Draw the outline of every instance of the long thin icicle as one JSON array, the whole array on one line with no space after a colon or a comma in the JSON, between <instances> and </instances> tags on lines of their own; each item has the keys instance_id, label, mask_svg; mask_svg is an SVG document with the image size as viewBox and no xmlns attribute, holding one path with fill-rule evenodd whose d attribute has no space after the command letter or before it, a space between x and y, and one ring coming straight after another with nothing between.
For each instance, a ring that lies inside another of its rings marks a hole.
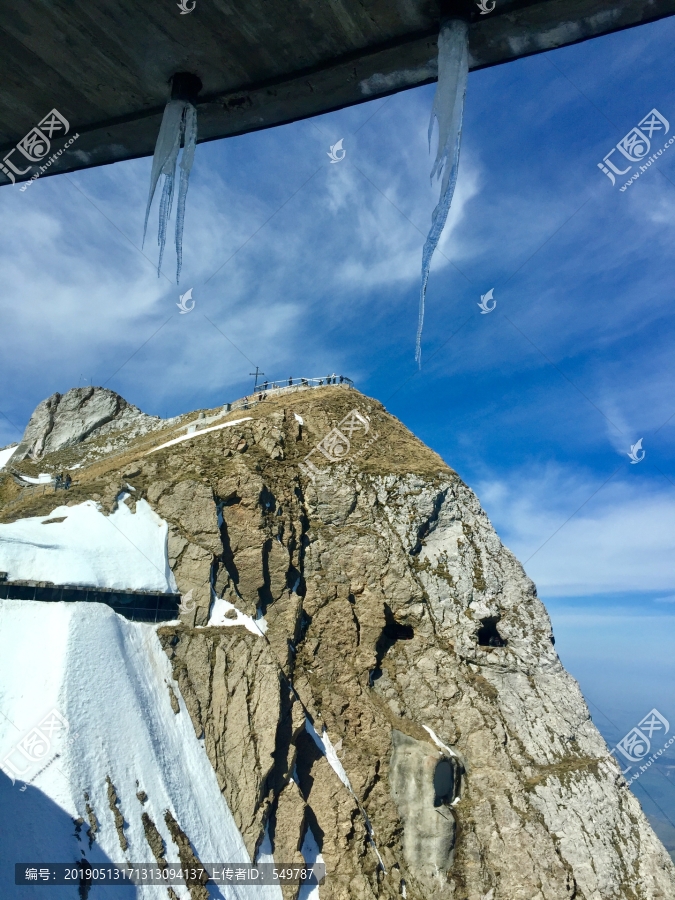
<instances>
[{"instance_id":1,"label":"long thin icicle","mask_svg":"<svg viewBox=\"0 0 675 900\"><path fill-rule=\"evenodd\" d=\"M188 100L170 100L166 105L154 153L144 227L143 243L145 239L151 205L160 175L165 175L159 211L158 244L160 248L158 264L158 277L160 273L166 238L167 225L171 214L174 193L176 164L182 142L184 147L180 165L181 170L176 225L177 279L178 284L182 262L182 241L185 205L190 171L193 163L197 134L197 110Z\"/></svg>"},{"instance_id":2,"label":"long thin icicle","mask_svg":"<svg viewBox=\"0 0 675 900\"><path fill-rule=\"evenodd\" d=\"M184 124L184 147L180 165L180 179L177 206L175 237L177 260L177 282L178 284L182 265L182 243L186 197L188 189L190 172L193 164L197 135L197 112L195 107L190 104L185 108Z\"/></svg>"},{"instance_id":3,"label":"long thin icicle","mask_svg":"<svg viewBox=\"0 0 675 900\"><path fill-rule=\"evenodd\" d=\"M442 177L440 199L432 214L432 224L423 249L421 290L415 359L421 369L421 341L424 317L426 291L432 257L436 248L445 225L456 185L459 162L463 113L468 73L468 24L461 20L454 19L443 22L438 41L438 81L429 126L429 147L435 119L438 123L438 150L431 174L431 180Z\"/></svg>"},{"instance_id":4,"label":"long thin icicle","mask_svg":"<svg viewBox=\"0 0 675 900\"><path fill-rule=\"evenodd\" d=\"M181 127L183 115L184 101L172 100L166 104L153 156L150 186L146 210L144 227L143 242L145 238L150 210L157 183L166 163L173 157L175 163L180 145Z\"/></svg>"},{"instance_id":5,"label":"long thin icicle","mask_svg":"<svg viewBox=\"0 0 675 900\"><path fill-rule=\"evenodd\" d=\"M171 211L173 199L174 180L175 176L173 172L168 173L164 172L165 178L160 203L159 214L158 237L159 252L158 261L158 278L160 275L166 239L166 230Z\"/></svg>"}]
</instances>

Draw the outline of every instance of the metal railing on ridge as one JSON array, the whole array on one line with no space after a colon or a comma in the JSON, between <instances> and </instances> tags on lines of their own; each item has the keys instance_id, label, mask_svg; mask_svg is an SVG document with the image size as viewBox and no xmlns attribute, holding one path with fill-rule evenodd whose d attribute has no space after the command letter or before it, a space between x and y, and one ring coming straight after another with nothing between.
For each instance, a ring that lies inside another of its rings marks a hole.
<instances>
[{"instance_id":1,"label":"metal railing on ridge","mask_svg":"<svg viewBox=\"0 0 675 900\"><path fill-rule=\"evenodd\" d=\"M266 399L268 395L276 396L281 392L291 392L305 388L310 388L329 385L341 385L352 388L354 384L350 378L341 375L334 374L319 378L290 378L278 381L265 381L256 385L252 394L226 405L227 411L242 409L248 409Z\"/></svg>"}]
</instances>

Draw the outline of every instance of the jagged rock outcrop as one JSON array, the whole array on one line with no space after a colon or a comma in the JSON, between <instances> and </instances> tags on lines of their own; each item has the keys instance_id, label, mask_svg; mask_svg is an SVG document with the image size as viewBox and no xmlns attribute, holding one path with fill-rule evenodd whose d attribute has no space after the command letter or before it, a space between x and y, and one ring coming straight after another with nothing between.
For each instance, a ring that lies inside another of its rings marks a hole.
<instances>
[{"instance_id":1,"label":"jagged rock outcrop","mask_svg":"<svg viewBox=\"0 0 675 900\"><path fill-rule=\"evenodd\" d=\"M161 631L184 697L200 697L189 708L251 852L260 844L267 821L274 844L289 862L297 855L309 826L320 844L330 877L321 898L399 897L404 885L407 898L586 900L675 897L673 866L615 765L602 763L608 750L591 719L576 682L564 671L553 646L550 621L521 565L499 540L475 496L445 464L375 403L351 391L327 389L293 397L289 408L256 407L252 421L201 438L185 451L211 486L211 501L185 482L169 496L181 500L170 510L163 492L156 506L205 554L197 581L210 580L218 593L248 615L263 614L269 626L264 638L239 628L195 629L188 614L185 626ZM304 726L308 720L319 733L325 728L350 781L350 793ZM306 466L305 458L354 408L368 424L339 431ZM348 460L333 463L335 440L349 440Z\"/></svg>"},{"instance_id":2,"label":"jagged rock outcrop","mask_svg":"<svg viewBox=\"0 0 675 900\"><path fill-rule=\"evenodd\" d=\"M64 396L56 392L38 405L31 416L20 443L12 457L12 462L18 462L30 456L36 459L65 447L73 446L94 436L98 437L120 430L133 428L132 437L148 430L160 420L156 417L148 416L136 407L130 404L114 391L100 387L71 388Z\"/></svg>"},{"instance_id":3,"label":"jagged rock outcrop","mask_svg":"<svg viewBox=\"0 0 675 900\"><path fill-rule=\"evenodd\" d=\"M281 698L279 668L265 641L240 628L210 628L204 631L165 627L160 631L161 641L173 665L174 675L184 699L198 738L202 738L238 827L244 836L250 853L255 853L257 839L262 835L274 796L272 778L275 762L276 731L281 715Z\"/></svg>"},{"instance_id":4,"label":"jagged rock outcrop","mask_svg":"<svg viewBox=\"0 0 675 900\"><path fill-rule=\"evenodd\" d=\"M550 620L521 564L502 544L474 494L448 466L377 403L350 389L330 386L283 396L222 420L233 425L154 451L149 442L128 444L122 457L99 465L93 478L130 483L169 524L169 559L181 592L192 596L178 623L157 629L195 731L201 739L250 854L256 853L267 830L278 863L299 862L309 829L320 848L329 873L320 900L364 900L405 897L418 900L674 900L675 870L592 722L577 683L564 671L553 645ZM225 615L212 624L219 606L248 616L246 628ZM288 885L283 897L296 900L298 888ZM87 469L83 469L77 490L86 490Z\"/></svg>"}]
</instances>

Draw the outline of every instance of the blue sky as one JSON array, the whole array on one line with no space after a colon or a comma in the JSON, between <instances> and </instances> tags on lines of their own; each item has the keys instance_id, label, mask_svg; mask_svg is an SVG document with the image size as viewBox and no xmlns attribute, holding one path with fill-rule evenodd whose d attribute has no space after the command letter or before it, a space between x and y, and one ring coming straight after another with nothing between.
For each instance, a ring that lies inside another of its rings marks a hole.
<instances>
[{"instance_id":1,"label":"blue sky","mask_svg":"<svg viewBox=\"0 0 675 900\"><path fill-rule=\"evenodd\" d=\"M0 194L0 329L5 337L0 364L0 445L17 440L36 404L51 393L86 383L105 384L148 412L166 416L235 399L251 389L250 371L258 364L270 379L343 372L435 449L474 488L504 541L521 558L551 613L561 657L588 697L595 723L613 743L655 706L675 726L675 678L672 643L675 632L675 323L672 316L675 231L675 144L624 193L596 165L654 107L668 120L675 135L675 84L671 76L675 18L469 75L459 180L450 217L433 264L427 299L422 371L413 362L421 252L439 190L428 181L432 162L426 136L434 85L303 122L198 147L188 195L181 290L173 282L176 257L168 244L162 278L156 278L156 202L144 251L140 251L150 159L39 180L24 191L6 186ZM675 844L675 752L633 788L671 852ZM177 296L191 286L196 305L191 315L178 316ZM493 312L482 316L477 301L491 287L498 304ZM641 437L646 459L633 466L626 452ZM331 165L328 148L342 137L346 158Z\"/></svg>"}]
</instances>

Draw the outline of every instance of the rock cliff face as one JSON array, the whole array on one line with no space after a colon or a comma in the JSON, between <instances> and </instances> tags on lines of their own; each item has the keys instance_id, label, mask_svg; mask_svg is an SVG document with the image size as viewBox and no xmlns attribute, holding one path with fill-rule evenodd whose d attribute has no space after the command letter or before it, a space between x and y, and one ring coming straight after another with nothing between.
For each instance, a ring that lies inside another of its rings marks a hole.
<instances>
[{"instance_id":1,"label":"rock cliff face","mask_svg":"<svg viewBox=\"0 0 675 900\"><path fill-rule=\"evenodd\" d=\"M277 862L298 862L309 829L321 850L329 876L320 889L321 900L407 897L411 900L662 900L675 897L675 870L595 728L576 682L564 671L553 645L550 620L522 566L501 543L474 494L449 467L377 403L347 388L325 386L269 401L221 420L235 424L156 450L179 431L135 440L90 477L108 480L111 493L129 483L170 523L169 558L181 593L191 595L179 622L158 629L185 705L251 856L268 832ZM297 898L298 889L287 885L284 897ZM86 469L76 490L87 492Z\"/></svg>"},{"instance_id":2,"label":"rock cliff face","mask_svg":"<svg viewBox=\"0 0 675 900\"><path fill-rule=\"evenodd\" d=\"M19 445L12 458L15 463L29 457L38 459L47 454L82 442L93 436L100 436L135 426L135 434L143 433L159 421L156 417L148 416L135 407L127 403L121 396L110 390L99 387L73 388L64 395L55 393L38 405L33 413Z\"/></svg>"}]
</instances>

